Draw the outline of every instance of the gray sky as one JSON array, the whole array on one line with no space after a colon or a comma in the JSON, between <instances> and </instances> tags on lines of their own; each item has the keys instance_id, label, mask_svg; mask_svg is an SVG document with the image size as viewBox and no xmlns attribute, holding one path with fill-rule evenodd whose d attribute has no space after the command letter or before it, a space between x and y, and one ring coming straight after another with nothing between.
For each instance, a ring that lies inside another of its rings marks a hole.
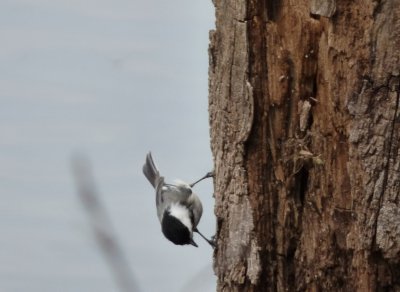
<instances>
[{"instance_id":1,"label":"gray sky","mask_svg":"<svg viewBox=\"0 0 400 292\"><path fill-rule=\"evenodd\" d=\"M150 149L160 170L170 180L178 178L192 182L213 168L209 142L207 103L208 32L214 25L214 13L211 1L99 0L2 0L0 4L0 219L0 291L22 292L87 291L117 291L109 270L94 240L85 214L76 195L68 161L75 150L85 151L92 161L98 186L142 291L186 291L189 283L197 283L199 291L212 291L216 285L212 270L212 249L199 237L195 238L200 248L175 246L163 237L155 211L153 190L140 171L147 153ZM210 180L196 187L205 208L199 228L205 235L212 236L215 230L215 218L213 214L212 184Z\"/></svg>"}]
</instances>

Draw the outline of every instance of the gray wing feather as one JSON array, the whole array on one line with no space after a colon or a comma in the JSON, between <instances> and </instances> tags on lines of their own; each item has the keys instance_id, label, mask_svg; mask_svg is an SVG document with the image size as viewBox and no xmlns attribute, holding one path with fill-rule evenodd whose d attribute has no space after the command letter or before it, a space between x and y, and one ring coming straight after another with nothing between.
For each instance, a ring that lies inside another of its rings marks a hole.
<instances>
[{"instance_id":1,"label":"gray wing feather","mask_svg":"<svg viewBox=\"0 0 400 292\"><path fill-rule=\"evenodd\" d=\"M146 161L144 165L143 166L143 172L145 176L155 189L158 185L160 180L160 174L152 158L151 152L149 152L146 157Z\"/></svg>"},{"instance_id":2,"label":"gray wing feather","mask_svg":"<svg viewBox=\"0 0 400 292\"><path fill-rule=\"evenodd\" d=\"M161 176L154 162L152 157L151 152L149 152L146 157L146 161L144 165L143 166L143 172L145 176L154 188L155 188L156 192L156 198L157 214L160 221L161 223L163 213L165 207L163 203L163 190L162 188L164 184L164 177Z\"/></svg>"},{"instance_id":3,"label":"gray wing feather","mask_svg":"<svg viewBox=\"0 0 400 292\"><path fill-rule=\"evenodd\" d=\"M203 210L201 201L197 195L193 193L188 200L191 204L192 206L192 210L194 218L193 227L197 227L198 224L201 218Z\"/></svg>"}]
</instances>

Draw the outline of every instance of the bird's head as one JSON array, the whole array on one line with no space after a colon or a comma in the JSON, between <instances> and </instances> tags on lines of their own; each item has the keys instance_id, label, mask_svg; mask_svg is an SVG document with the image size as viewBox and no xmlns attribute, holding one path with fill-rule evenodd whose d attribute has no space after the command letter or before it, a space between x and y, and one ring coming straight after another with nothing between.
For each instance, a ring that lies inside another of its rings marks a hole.
<instances>
[{"instance_id":1,"label":"bird's head","mask_svg":"<svg viewBox=\"0 0 400 292\"><path fill-rule=\"evenodd\" d=\"M197 247L197 245L193 239L193 226L190 215L189 210L185 206L178 204L173 204L165 210L161 223L162 231L166 238L175 244L180 245L185 245L190 244Z\"/></svg>"}]
</instances>

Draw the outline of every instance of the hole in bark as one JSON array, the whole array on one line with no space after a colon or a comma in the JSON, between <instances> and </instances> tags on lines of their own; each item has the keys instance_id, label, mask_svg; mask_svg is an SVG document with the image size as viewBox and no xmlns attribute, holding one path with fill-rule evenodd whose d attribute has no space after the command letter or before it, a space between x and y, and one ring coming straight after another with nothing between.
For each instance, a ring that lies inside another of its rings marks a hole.
<instances>
[{"instance_id":1,"label":"hole in bark","mask_svg":"<svg viewBox=\"0 0 400 292\"><path fill-rule=\"evenodd\" d=\"M298 196L301 205L303 205L308 185L309 172L307 168L303 166L299 172L297 174L296 180L297 180Z\"/></svg>"},{"instance_id":2,"label":"hole in bark","mask_svg":"<svg viewBox=\"0 0 400 292\"><path fill-rule=\"evenodd\" d=\"M313 80L312 95L315 99L317 95L317 86L318 84L317 75L316 73L314 80Z\"/></svg>"},{"instance_id":3,"label":"hole in bark","mask_svg":"<svg viewBox=\"0 0 400 292\"><path fill-rule=\"evenodd\" d=\"M297 247L298 238L291 238L289 244L287 251L286 261L287 263L287 273L286 278L287 276L287 282L289 287L296 287L296 283L295 270L294 262L295 254Z\"/></svg>"},{"instance_id":4,"label":"hole in bark","mask_svg":"<svg viewBox=\"0 0 400 292\"><path fill-rule=\"evenodd\" d=\"M316 14L314 14L310 13L310 17L317 20L320 20L320 15Z\"/></svg>"},{"instance_id":5,"label":"hole in bark","mask_svg":"<svg viewBox=\"0 0 400 292\"><path fill-rule=\"evenodd\" d=\"M307 121L308 127L308 129L310 129L313 123L313 116L312 111L311 109L309 116L308 123Z\"/></svg>"},{"instance_id":6,"label":"hole in bark","mask_svg":"<svg viewBox=\"0 0 400 292\"><path fill-rule=\"evenodd\" d=\"M282 5L281 0L266 0L265 4L267 16L267 20L271 21L275 21L281 9Z\"/></svg>"}]
</instances>

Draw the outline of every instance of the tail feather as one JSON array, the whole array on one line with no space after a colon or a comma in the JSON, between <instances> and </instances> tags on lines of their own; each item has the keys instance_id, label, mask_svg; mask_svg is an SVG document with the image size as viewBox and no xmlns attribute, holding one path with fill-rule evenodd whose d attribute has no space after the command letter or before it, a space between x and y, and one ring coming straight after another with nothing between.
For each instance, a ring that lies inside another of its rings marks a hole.
<instances>
[{"instance_id":1,"label":"tail feather","mask_svg":"<svg viewBox=\"0 0 400 292\"><path fill-rule=\"evenodd\" d=\"M143 166L143 172L146 177L151 184L152 184L155 189L157 185L160 178L160 174L152 158L151 152L149 152L146 157L146 161L144 165Z\"/></svg>"}]
</instances>

